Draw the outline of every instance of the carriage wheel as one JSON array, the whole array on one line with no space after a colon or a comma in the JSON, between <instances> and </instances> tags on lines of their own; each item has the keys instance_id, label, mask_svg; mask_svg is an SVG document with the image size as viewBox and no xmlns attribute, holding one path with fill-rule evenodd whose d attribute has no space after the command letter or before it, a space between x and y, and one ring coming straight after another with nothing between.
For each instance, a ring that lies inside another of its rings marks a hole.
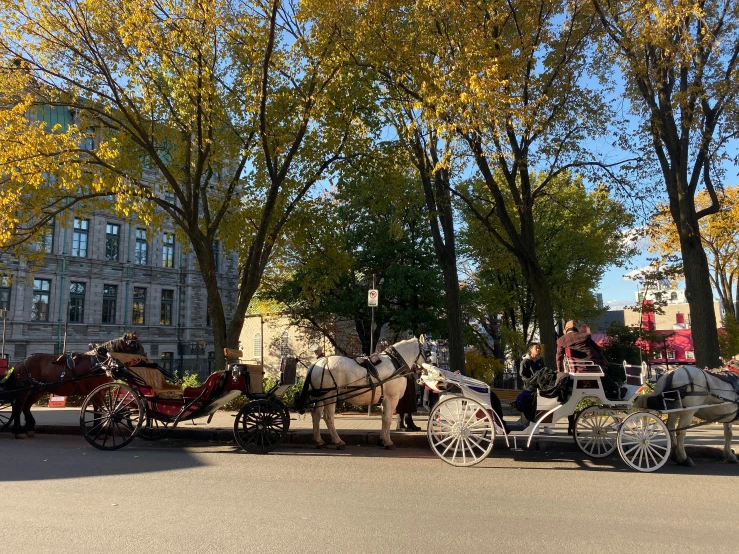
<instances>
[{"instance_id":1,"label":"carriage wheel","mask_svg":"<svg viewBox=\"0 0 739 554\"><path fill-rule=\"evenodd\" d=\"M5 401L0 400L0 431L4 430L8 427L11 422L12 418L12 403Z\"/></svg>"},{"instance_id":2,"label":"carriage wheel","mask_svg":"<svg viewBox=\"0 0 739 554\"><path fill-rule=\"evenodd\" d=\"M234 427L234 435L238 444L249 453L264 454L274 450L283 440L287 434L289 415L281 404L271 400L261 399L250 402L242 407L235 418Z\"/></svg>"},{"instance_id":3,"label":"carriage wheel","mask_svg":"<svg viewBox=\"0 0 739 554\"><path fill-rule=\"evenodd\" d=\"M145 440L154 441L159 440L165 436L173 428L169 422L159 420L154 417L147 415L146 421L145 425L142 425L137 436Z\"/></svg>"},{"instance_id":4,"label":"carriage wheel","mask_svg":"<svg viewBox=\"0 0 739 554\"><path fill-rule=\"evenodd\" d=\"M612 454L617 448L617 442L619 426L619 420L613 416L613 412L598 406L590 406L581 411L576 418L574 436L577 446L587 455L594 458L603 458Z\"/></svg>"},{"instance_id":5,"label":"carriage wheel","mask_svg":"<svg viewBox=\"0 0 739 554\"><path fill-rule=\"evenodd\" d=\"M671 450L671 439L667 428L664 422L654 414L646 412L638 412L632 414L625 419L619 430L617 439L619 453L626 464L637 471L646 472L653 472L662 467L668 460Z\"/></svg>"},{"instance_id":6,"label":"carriage wheel","mask_svg":"<svg viewBox=\"0 0 739 554\"><path fill-rule=\"evenodd\" d=\"M80 423L84 437L92 446L104 450L113 450L121 448L131 442L139 431L146 418L146 409L142 399L133 388L125 384L112 382L104 384L93 390L87 397L82 406L80 416Z\"/></svg>"},{"instance_id":7,"label":"carriage wheel","mask_svg":"<svg viewBox=\"0 0 739 554\"><path fill-rule=\"evenodd\" d=\"M456 466L471 466L477 464L487 457L493 448L494 440L494 423L490 412L482 405L474 400L461 397L453 397L438 403L429 416L429 422L427 434L429 442L436 455L449 464Z\"/></svg>"}]
</instances>

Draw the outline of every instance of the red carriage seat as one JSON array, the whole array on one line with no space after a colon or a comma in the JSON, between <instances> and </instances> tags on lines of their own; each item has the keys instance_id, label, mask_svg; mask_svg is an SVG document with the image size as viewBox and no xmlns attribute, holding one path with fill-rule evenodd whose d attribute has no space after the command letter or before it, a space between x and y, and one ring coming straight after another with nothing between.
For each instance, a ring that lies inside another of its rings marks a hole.
<instances>
[{"instance_id":1,"label":"red carriage seat","mask_svg":"<svg viewBox=\"0 0 739 554\"><path fill-rule=\"evenodd\" d=\"M196 398L206 391L202 398L206 399L212 397L216 389L222 388L222 379L225 373L224 371L216 371L209 376L204 384L197 387L188 387L184 389L183 393L180 394L189 399Z\"/></svg>"},{"instance_id":2,"label":"red carriage seat","mask_svg":"<svg viewBox=\"0 0 739 554\"><path fill-rule=\"evenodd\" d=\"M8 360L4 358L0 358L0 379L6 376L8 369Z\"/></svg>"}]
</instances>

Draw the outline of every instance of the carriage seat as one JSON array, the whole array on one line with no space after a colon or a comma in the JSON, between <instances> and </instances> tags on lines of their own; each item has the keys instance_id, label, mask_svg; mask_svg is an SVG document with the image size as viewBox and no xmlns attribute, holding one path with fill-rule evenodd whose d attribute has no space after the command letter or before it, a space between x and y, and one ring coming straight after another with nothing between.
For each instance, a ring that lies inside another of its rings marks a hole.
<instances>
[{"instance_id":1,"label":"carriage seat","mask_svg":"<svg viewBox=\"0 0 739 554\"><path fill-rule=\"evenodd\" d=\"M129 370L137 375L145 381L148 386L152 388L156 396L160 398L173 399L181 399L183 396L183 391L181 385L176 385L166 382L161 371L155 368L143 367L130 367Z\"/></svg>"}]
</instances>

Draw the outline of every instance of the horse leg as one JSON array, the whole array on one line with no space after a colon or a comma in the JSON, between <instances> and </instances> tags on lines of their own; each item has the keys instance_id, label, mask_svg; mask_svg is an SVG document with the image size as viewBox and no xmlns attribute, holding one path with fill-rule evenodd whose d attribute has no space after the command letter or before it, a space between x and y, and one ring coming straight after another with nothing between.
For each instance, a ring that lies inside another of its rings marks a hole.
<instances>
[{"instance_id":1,"label":"horse leg","mask_svg":"<svg viewBox=\"0 0 739 554\"><path fill-rule=\"evenodd\" d=\"M393 413L397 405L399 398L395 398L395 402L391 402L390 398L384 397L382 405L383 403L382 425L381 436L384 442L385 449L390 450L396 449L396 447L392 442L390 438L390 430L393 418Z\"/></svg>"},{"instance_id":2,"label":"horse leg","mask_svg":"<svg viewBox=\"0 0 739 554\"><path fill-rule=\"evenodd\" d=\"M692 424L694 414L696 410L689 411L680 413L678 424L678 429L676 432L677 445L676 450L676 460L679 465L683 465L689 467L693 467L695 466L694 462L690 459L685 451L684 443L687 431L686 428Z\"/></svg>"},{"instance_id":3,"label":"horse leg","mask_svg":"<svg viewBox=\"0 0 739 554\"><path fill-rule=\"evenodd\" d=\"M671 458L677 462L677 439L675 429L676 429L680 414L678 413L670 413L666 424L667 426L671 441Z\"/></svg>"},{"instance_id":4,"label":"horse leg","mask_svg":"<svg viewBox=\"0 0 739 554\"><path fill-rule=\"evenodd\" d=\"M320 422L323 410L324 409L322 404L317 404L312 412L313 426L313 436L316 447L320 449L326 448L326 444L322 439L320 433Z\"/></svg>"},{"instance_id":5,"label":"horse leg","mask_svg":"<svg viewBox=\"0 0 739 554\"><path fill-rule=\"evenodd\" d=\"M22 411L24 416L25 422L25 428L26 434L28 438L35 438L35 427L36 421L31 412L31 408L43 395L42 393L38 393L35 395L30 395L25 404Z\"/></svg>"},{"instance_id":6,"label":"horse leg","mask_svg":"<svg viewBox=\"0 0 739 554\"><path fill-rule=\"evenodd\" d=\"M14 400L12 406L12 413L11 418L13 422L13 429L12 431L16 439L24 439L28 438L26 433L21 423L21 415L25 407L25 404L28 398L28 393L24 393L17 396Z\"/></svg>"},{"instance_id":7,"label":"horse leg","mask_svg":"<svg viewBox=\"0 0 739 554\"><path fill-rule=\"evenodd\" d=\"M731 444L733 435L732 426L732 422L724 423L724 435L725 439L724 454L724 460L729 463L738 463L737 457L731 448Z\"/></svg>"},{"instance_id":8,"label":"horse leg","mask_svg":"<svg viewBox=\"0 0 739 554\"><path fill-rule=\"evenodd\" d=\"M345 449L346 445L340 438L336 430L334 416L335 414L336 402L328 404L324 408L324 416L326 424L331 436L332 442L339 450Z\"/></svg>"}]
</instances>

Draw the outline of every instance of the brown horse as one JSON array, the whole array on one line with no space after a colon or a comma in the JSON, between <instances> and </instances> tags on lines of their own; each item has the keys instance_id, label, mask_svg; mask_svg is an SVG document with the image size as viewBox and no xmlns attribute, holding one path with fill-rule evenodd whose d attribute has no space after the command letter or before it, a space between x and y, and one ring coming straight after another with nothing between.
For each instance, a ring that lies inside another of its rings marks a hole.
<instances>
[{"instance_id":1,"label":"brown horse","mask_svg":"<svg viewBox=\"0 0 739 554\"><path fill-rule=\"evenodd\" d=\"M34 437L35 421L30 409L46 392L62 396L82 395L86 396L97 387L111 380L99 365L105 359L97 357L92 349L89 353L63 355L35 354L18 363L6 383L6 390L14 390L12 409L13 432L17 438ZM142 353L143 349L135 334L130 335L126 334L120 339L115 339L101 345L112 351L134 353ZM25 426L21 425L21 413L25 418Z\"/></svg>"}]
</instances>

